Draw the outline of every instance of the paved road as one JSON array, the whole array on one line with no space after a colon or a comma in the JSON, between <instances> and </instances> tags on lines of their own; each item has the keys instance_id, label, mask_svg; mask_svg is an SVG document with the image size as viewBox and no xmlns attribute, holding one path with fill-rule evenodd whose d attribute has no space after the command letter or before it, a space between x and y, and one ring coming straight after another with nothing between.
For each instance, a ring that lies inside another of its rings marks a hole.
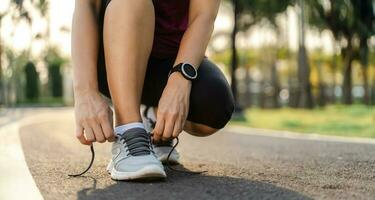
<instances>
[{"instance_id":1,"label":"paved road","mask_svg":"<svg viewBox=\"0 0 375 200\"><path fill-rule=\"evenodd\" d=\"M375 144L363 144L301 140L241 134L231 132L227 130L207 138L197 138L184 134L181 138L181 143L178 148L183 157L184 168L191 170L209 170L204 175L189 175L168 171L168 179L163 182L141 183L116 182L111 180L109 176L105 171L105 167L109 159L110 144L95 145L97 156L93 168L85 177L77 178L68 178L67 173L77 172L85 168L90 158L89 149L78 144L73 135L73 113L71 109L65 110L58 109L51 111L42 118L34 117L33 122L20 128L20 135L27 163L41 193L45 199L375 199Z\"/></svg>"}]
</instances>

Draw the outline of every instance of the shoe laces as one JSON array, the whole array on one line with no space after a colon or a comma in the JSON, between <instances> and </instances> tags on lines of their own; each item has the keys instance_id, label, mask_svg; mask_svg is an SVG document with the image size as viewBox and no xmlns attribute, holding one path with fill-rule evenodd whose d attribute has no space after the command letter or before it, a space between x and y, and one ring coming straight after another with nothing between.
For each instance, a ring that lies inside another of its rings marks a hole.
<instances>
[{"instance_id":1,"label":"shoe laces","mask_svg":"<svg viewBox=\"0 0 375 200\"><path fill-rule=\"evenodd\" d=\"M128 155L136 156L141 155L146 155L150 154L150 152L154 153L152 147L152 139L153 133L146 133L150 135L140 134L133 136L124 136L129 134L124 134L120 137L120 141L122 141L123 145L127 145L128 149ZM160 144L156 144L155 146L172 146L167 157L166 164L166 168L172 171L189 174L202 174L208 171L192 171L182 170L174 168L170 162L170 158L172 154L175 150L179 143L179 137L175 137L176 142L173 146L173 140L165 142L161 142ZM95 157L94 145L90 145L91 156L91 160L88 166L85 170L80 173L76 174L68 174L68 176L73 177L78 177L83 175L90 170L93 164ZM143 114L148 122L151 124L152 129L154 129L156 122L152 119L147 116L147 112L150 107L146 107Z\"/></svg>"},{"instance_id":2,"label":"shoe laces","mask_svg":"<svg viewBox=\"0 0 375 200\"><path fill-rule=\"evenodd\" d=\"M69 177L78 177L84 175L85 173L89 171L89 170L92 166L95 158L95 154L94 147L93 145L90 145L91 156L91 160L88 166L85 170L80 173L76 174L68 174Z\"/></svg>"},{"instance_id":3,"label":"shoe laces","mask_svg":"<svg viewBox=\"0 0 375 200\"><path fill-rule=\"evenodd\" d=\"M172 171L183 173L192 174L192 175L197 174L201 174L206 172L208 171L192 171L182 170L174 168L172 164L170 163L170 159L171 155L176 148L179 143L179 139L180 138L176 137L176 142L172 147L168 154L166 164L166 168ZM87 172L89 171L93 164L95 158L95 154L94 147L93 145L90 146L91 156L91 160L88 166L85 170L80 173L76 174L68 174L69 177L78 177L83 175ZM133 151L133 148L132 150L129 150L129 154L131 155L136 153L137 154L141 152L142 151L136 150L138 151ZM139 148L134 148L134 149L138 149ZM151 135L153 134L151 133L150 133Z\"/></svg>"},{"instance_id":4,"label":"shoe laces","mask_svg":"<svg viewBox=\"0 0 375 200\"><path fill-rule=\"evenodd\" d=\"M150 134L146 132L142 129L136 129L132 130L128 130L132 132L121 135L119 139L122 144L126 147L127 155L128 156L137 156L148 155L152 152L153 152L151 143L151 139Z\"/></svg>"}]
</instances>

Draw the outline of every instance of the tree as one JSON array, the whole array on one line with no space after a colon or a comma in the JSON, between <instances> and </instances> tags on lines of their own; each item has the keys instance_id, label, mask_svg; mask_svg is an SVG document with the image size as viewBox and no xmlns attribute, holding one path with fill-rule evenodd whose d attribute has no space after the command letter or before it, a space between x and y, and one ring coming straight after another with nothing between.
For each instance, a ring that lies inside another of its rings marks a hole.
<instances>
[{"instance_id":1,"label":"tree","mask_svg":"<svg viewBox=\"0 0 375 200\"><path fill-rule=\"evenodd\" d=\"M235 98L237 111L241 111L241 109L238 105L237 84L235 73L238 67L238 55L236 43L238 33L250 29L254 25L262 20L266 20L272 24L276 25L275 20L277 15L285 10L293 1L291 0L278 1L272 0L232 0L234 11L234 25L231 36L232 44L231 48L232 52L231 63L231 73L232 81L231 85L233 94Z\"/></svg>"},{"instance_id":2,"label":"tree","mask_svg":"<svg viewBox=\"0 0 375 200\"><path fill-rule=\"evenodd\" d=\"M16 23L20 22L21 20L25 20L30 23L31 19L29 13L24 7L24 0L11 0L8 2L8 9L7 9L2 13L0 13L0 33L1 33L2 26L2 22L5 17L9 17ZM2 43L2 39L0 34L0 103L5 103L5 105L8 101L10 91L6 91L11 87L16 87L15 85L11 86L6 85L9 84L4 80L3 71L2 61L3 55L4 54L9 58L9 49L6 49L5 45ZM10 64L8 65L15 67L12 62L17 62L13 59L9 59L8 60ZM15 72L11 74L13 75L18 74L19 70L17 69L11 70ZM21 84L17 81L10 81L9 85L10 84ZM24 55L25 51L21 53ZM18 95L15 96L18 98ZM17 65L16 68L18 68Z\"/></svg>"},{"instance_id":3,"label":"tree","mask_svg":"<svg viewBox=\"0 0 375 200\"><path fill-rule=\"evenodd\" d=\"M349 0L343 1L327 0L329 1L321 0L306 0L310 7L309 14L310 23L314 26L321 30L323 29L327 29L331 31L337 43L341 45L341 53L343 60L343 74L344 78L343 83L343 102L346 104L351 104L353 100L351 92L352 90L352 63L355 58L356 48L361 49L360 52L361 62L363 66L367 66L367 62L368 46L367 41L369 37L374 34L374 12L373 14L374 6L371 0ZM367 74L364 73L365 85L367 84ZM356 46L356 39L360 39L360 45Z\"/></svg>"},{"instance_id":4,"label":"tree","mask_svg":"<svg viewBox=\"0 0 375 200\"><path fill-rule=\"evenodd\" d=\"M28 62L25 67L26 83L25 88L26 98L30 100L34 100L38 99L39 95L39 84L38 73L35 66L32 62Z\"/></svg>"},{"instance_id":5,"label":"tree","mask_svg":"<svg viewBox=\"0 0 375 200\"><path fill-rule=\"evenodd\" d=\"M369 89L368 70L369 52L368 41L371 36L375 34L375 5L372 0L363 0L359 1L355 0L350 0L354 8L355 19L357 20L356 25L357 28L355 29L358 35L359 41L359 47L358 58L361 64L362 68L363 84L364 90L364 94L363 103L368 104L370 103Z\"/></svg>"},{"instance_id":6,"label":"tree","mask_svg":"<svg viewBox=\"0 0 375 200\"><path fill-rule=\"evenodd\" d=\"M231 87L235 102L235 112L242 112L242 108L239 106L237 90L237 82L235 73L238 67L238 55L236 43L237 34L239 30L238 31L238 26L240 15L240 7L239 0L233 0L234 12L234 25L233 30L231 35L232 45L232 49L231 47L232 52L231 63Z\"/></svg>"},{"instance_id":7,"label":"tree","mask_svg":"<svg viewBox=\"0 0 375 200\"><path fill-rule=\"evenodd\" d=\"M5 103L6 101L6 97L5 84L3 76L3 70L2 61L4 50L4 46L3 46L1 33L2 27L2 23L4 18L11 13L13 14L12 18L15 18L15 14L19 14L17 15L21 17L19 18L23 18L26 16L24 10L20 8L22 8L23 1L19 0L11 0L9 5L8 4L9 8L2 12L0 12L0 104ZM14 12L12 13L13 10L17 10L19 12Z\"/></svg>"},{"instance_id":8,"label":"tree","mask_svg":"<svg viewBox=\"0 0 375 200\"><path fill-rule=\"evenodd\" d=\"M310 109L314 107L310 80L310 68L308 60L307 51L305 45L305 5L304 0L298 0L299 9L299 34L300 32L299 39L298 62L298 79L299 85L298 94L298 107L305 108L310 108Z\"/></svg>"},{"instance_id":9,"label":"tree","mask_svg":"<svg viewBox=\"0 0 375 200\"><path fill-rule=\"evenodd\" d=\"M61 55L58 48L53 46L50 46L46 51L45 62L47 63L48 69L48 75L50 94L54 97L62 97L63 95L63 77L61 71L63 64L67 62L66 61Z\"/></svg>"},{"instance_id":10,"label":"tree","mask_svg":"<svg viewBox=\"0 0 375 200\"><path fill-rule=\"evenodd\" d=\"M62 97L63 95L63 80L61 72L61 65L60 65L57 63L51 63L48 67L48 72L49 82L51 94L54 97Z\"/></svg>"},{"instance_id":11,"label":"tree","mask_svg":"<svg viewBox=\"0 0 375 200\"><path fill-rule=\"evenodd\" d=\"M33 4L34 2L34 7L38 10L41 16L47 21L47 25L45 34L44 38L45 37L47 49L49 48L50 44L50 17L48 13L49 7L49 2L46 0L32 0Z\"/></svg>"}]
</instances>

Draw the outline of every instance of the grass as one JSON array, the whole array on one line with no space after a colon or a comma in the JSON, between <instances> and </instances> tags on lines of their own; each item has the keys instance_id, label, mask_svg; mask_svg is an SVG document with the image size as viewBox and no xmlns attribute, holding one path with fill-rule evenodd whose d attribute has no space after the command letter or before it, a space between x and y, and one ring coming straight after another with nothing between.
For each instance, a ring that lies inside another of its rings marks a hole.
<instances>
[{"instance_id":1,"label":"grass","mask_svg":"<svg viewBox=\"0 0 375 200\"><path fill-rule=\"evenodd\" d=\"M277 110L265 110L256 108L247 110L245 113L245 120L234 120L232 124L244 125L256 128L260 128L280 130L285 130L304 133L314 133L326 135L332 135L354 137L364 137L375 138L375 107L360 105L345 106L343 105L333 105L323 108L309 110L285 108Z\"/></svg>"},{"instance_id":2,"label":"grass","mask_svg":"<svg viewBox=\"0 0 375 200\"><path fill-rule=\"evenodd\" d=\"M22 106L64 106L65 104L63 99L59 97L40 97L39 99L29 100L24 100L20 102L17 103L17 105Z\"/></svg>"}]
</instances>

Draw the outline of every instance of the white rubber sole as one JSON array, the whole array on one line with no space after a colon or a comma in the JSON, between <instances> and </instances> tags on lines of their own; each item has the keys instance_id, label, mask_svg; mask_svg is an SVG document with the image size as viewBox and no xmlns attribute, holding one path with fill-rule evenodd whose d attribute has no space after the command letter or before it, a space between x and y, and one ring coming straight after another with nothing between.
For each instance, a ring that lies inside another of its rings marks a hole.
<instances>
[{"instance_id":1,"label":"white rubber sole","mask_svg":"<svg viewBox=\"0 0 375 200\"><path fill-rule=\"evenodd\" d=\"M113 166L112 160L111 160L107 167L107 170L113 180L125 181L136 180L155 180L164 179L167 177L165 172L164 169L157 165L152 165L146 166L143 168L135 172L121 172L116 170Z\"/></svg>"}]
</instances>

